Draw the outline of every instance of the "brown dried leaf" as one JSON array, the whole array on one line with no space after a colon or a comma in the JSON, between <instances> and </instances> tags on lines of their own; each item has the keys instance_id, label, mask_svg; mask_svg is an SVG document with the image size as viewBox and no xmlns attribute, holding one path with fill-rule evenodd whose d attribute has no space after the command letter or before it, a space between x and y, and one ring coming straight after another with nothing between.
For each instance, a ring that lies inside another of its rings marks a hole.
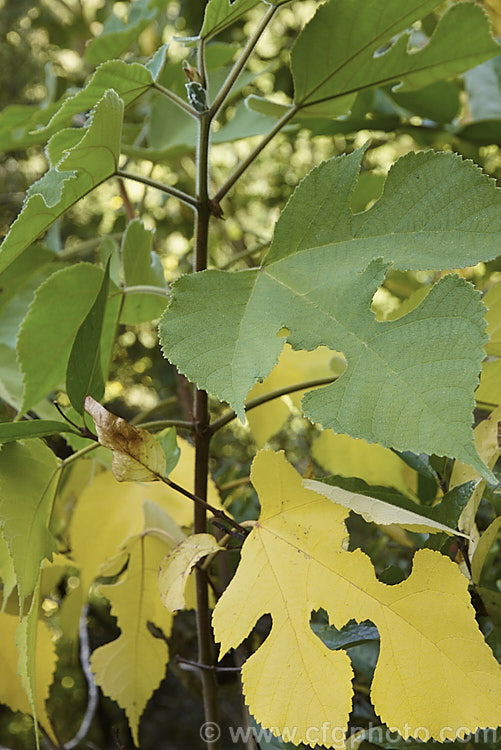
<instances>
[{"instance_id":1,"label":"brown dried leaf","mask_svg":"<svg viewBox=\"0 0 501 750\"><path fill-rule=\"evenodd\" d=\"M129 424L122 418L115 416L107 410L98 402L88 395L85 400L85 410L94 420L99 441L103 446L113 450L112 472L118 481L154 481L164 476L166 468L166 460L164 452L159 442L147 431Z\"/></svg>"}]
</instances>

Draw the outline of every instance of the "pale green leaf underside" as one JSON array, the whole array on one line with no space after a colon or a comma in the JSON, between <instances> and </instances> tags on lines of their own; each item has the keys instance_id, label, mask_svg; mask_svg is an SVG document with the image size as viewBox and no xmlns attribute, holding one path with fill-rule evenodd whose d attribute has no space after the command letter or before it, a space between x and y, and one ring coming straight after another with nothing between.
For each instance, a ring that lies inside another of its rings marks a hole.
<instances>
[{"instance_id":1,"label":"pale green leaf underside","mask_svg":"<svg viewBox=\"0 0 501 750\"><path fill-rule=\"evenodd\" d=\"M121 98L126 106L130 104L143 94L153 85L164 65L167 48L164 44L157 52L146 66L138 63L129 64L120 60L114 60L104 63L98 67L84 88L65 101L49 122L45 129L52 130L66 126L73 116L89 111L108 89L113 89Z\"/></svg>"},{"instance_id":2,"label":"pale green leaf underside","mask_svg":"<svg viewBox=\"0 0 501 750\"><path fill-rule=\"evenodd\" d=\"M331 0L319 8L294 45L291 56L291 65L295 88L295 105L306 108L302 113L317 116L337 116L348 111L357 91L372 87L402 82L401 90L420 89L436 81L464 71L498 54L501 48L492 39L487 18L482 9L473 3L463 3L453 6L442 18L429 42L421 49L408 51L409 34L398 35L441 4L435 0L349 0Z\"/></svg>"},{"instance_id":3,"label":"pale green leaf underside","mask_svg":"<svg viewBox=\"0 0 501 750\"><path fill-rule=\"evenodd\" d=\"M25 248L50 227L52 223L77 201L115 173L118 163L123 112L123 102L113 90L108 90L96 105L89 125L81 131L80 139L42 178L29 189L23 208L6 237L0 249L0 273L21 254ZM59 141L62 135L56 134L53 138ZM53 152L60 152L52 145ZM51 143L47 148L51 153ZM63 131L64 138L67 131Z\"/></svg>"},{"instance_id":4,"label":"pale green leaf underside","mask_svg":"<svg viewBox=\"0 0 501 750\"><path fill-rule=\"evenodd\" d=\"M206 6L203 24L199 34L199 38L207 40L215 36L238 20L241 16L260 3L260 0L237 0L232 3L231 0L210 0Z\"/></svg>"},{"instance_id":5,"label":"pale green leaf underside","mask_svg":"<svg viewBox=\"0 0 501 750\"><path fill-rule=\"evenodd\" d=\"M397 321L378 323L370 309L371 300L392 262L398 269L459 267L497 256L501 238L501 197L494 184L475 167L453 155L428 152L404 156L389 173L382 197L366 212L352 216L348 200L356 182L361 152L324 163L303 181L287 205L277 225L272 245L261 269L233 273L209 271L180 279L174 287L172 301L159 326L164 355L195 383L230 404L243 419L245 397L254 383L267 375L276 362L285 340L276 334L285 326L289 332L287 339L293 348L310 350L322 345L346 354L347 369L333 385L308 393L302 401L306 416L327 428L395 448L457 457L486 472L474 449L471 428L475 392L486 340L480 296L467 282L453 275L440 280L418 307Z\"/></svg>"},{"instance_id":6,"label":"pale green leaf underside","mask_svg":"<svg viewBox=\"0 0 501 750\"><path fill-rule=\"evenodd\" d=\"M125 284L129 287L138 285L157 286L162 289L167 289L162 263L158 255L152 251L153 241L153 232L146 229L140 219L134 219L127 226L123 236L121 249ZM141 294L127 295L122 308L120 322L126 324L132 325L159 318L166 306L166 299L158 295L145 293Z\"/></svg>"},{"instance_id":7,"label":"pale green leaf underside","mask_svg":"<svg viewBox=\"0 0 501 750\"><path fill-rule=\"evenodd\" d=\"M113 11L106 21L101 34L90 41L85 50L85 59L89 62L95 64L118 57L136 41L141 33L153 20L158 12L151 0L137 0L130 7L128 22L124 23Z\"/></svg>"},{"instance_id":8,"label":"pale green leaf underside","mask_svg":"<svg viewBox=\"0 0 501 750\"><path fill-rule=\"evenodd\" d=\"M26 443L20 442L11 443L3 446L0 452L0 522L2 526L2 535L7 542L14 567L21 602L34 591L37 584L43 559L52 558L52 554L57 548L55 540L48 528L54 495L56 490L58 473L58 462L52 451L41 441L35 439Z\"/></svg>"}]
</instances>

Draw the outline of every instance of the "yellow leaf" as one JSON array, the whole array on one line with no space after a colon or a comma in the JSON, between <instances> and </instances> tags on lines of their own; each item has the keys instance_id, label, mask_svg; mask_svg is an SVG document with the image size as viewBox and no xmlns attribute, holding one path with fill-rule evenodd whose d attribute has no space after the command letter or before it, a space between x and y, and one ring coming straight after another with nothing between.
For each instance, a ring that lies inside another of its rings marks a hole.
<instances>
[{"instance_id":1,"label":"yellow leaf","mask_svg":"<svg viewBox=\"0 0 501 750\"><path fill-rule=\"evenodd\" d=\"M75 561L81 569L82 585L85 595L93 580L100 574L103 565L112 558L116 558L116 572L120 570L124 557L115 557L127 539L143 529L143 500L149 500L157 504L180 526L190 526L193 518L193 502L161 482L118 482L109 470L96 475L93 481L82 492L77 502L72 518L70 530L71 545ZM175 469L170 473L170 478L181 486L188 487L193 483L195 454L193 446L185 440L178 438L180 457ZM214 482L210 478L208 488L208 502L218 508L222 507L220 497ZM88 539L94 540L90 546Z\"/></svg>"},{"instance_id":2,"label":"yellow leaf","mask_svg":"<svg viewBox=\"0 0 501 750\"><path fill-rule=\"evenodd\" d=\"M372 621L379 630L381 645L371 689L372 704L384 723L397 729L405 739L415 735L420 726L426 728L431 738L452 739L478 727L497 726L500 718L501 692L501 672L476 623L467 589L468 583L455 564L440 553L426 549L416 552L410 578L397 585L389 586L377 581L371 561L360 549L349 553L342 548L348 510L302 487L302 480L281 454L264 451L256 455L251 476L260 498L262 511L258 522L244 543L241 561L235 576L213 611L213 624L222 655L245 639L259 618L266 613L272 614L273 626L265 642L243 665L242 674L246 703L258 722L278 734L295 726L298 730L294 741L342 748L352 701L352 668L347 654L343 650L331 651L310 630L311 611L324 607L336 629L345 625L350 619Z\"/></svg>"},{"instance_id":3,"label":"yellow leaf","mask_svg":"<svg viewBox=\"0 0 501 750\"><path fill-rule=\"evenodd\" d=\"M451 535L467 536L458 531L415 512L372 497L359 494L315 480L305 479L302 484L306 489L311 490L346 508L359 514L368 522L372 522L385 526L396 524L408 530L421 533L433 533L444 532Z\"/></svg>"},{"instance_id":4,"label":"yellow leaf","mask_svg":"<svg viewBox=\"0 0 501 750\"><path fill-rule=\"evenodd\" d=\"M336 353L326 347L319 347L312 352L293 350L291 346L286 344L274 369L261 383L257 383L248 394L248 401L275 390L313 379L331 377L340 374L345 368L345 364ZM274 400L253 409L247 415L248 423L254 438L259 447L263 445L276 433L280 430L290 413L290 403L299 407L304 390Z\"/></svg>"},{"instance_id":5,"label":"yellow leaf","mask_svg":"<svg viewBox=\"0 0 501 750\"><path fill-rule=\"evenodd\" d=\"M485 350L488 355L492 355L501 356L501 284L497 284L488 290L482 300L488 309L485 317L487 322L486 331L489 336L489 341L485 346ZM501 11L501 4L499 9Z\"/></svg>"},{"instance_id":6,"label":"yellow leaf","mask_svg":"<svg viewBox=\"0 0 501 750\"><path fill-rule=\"evenodd\" d=\"M456 460L451 476L450 483L451 489L459 485L472 480L477 480L478 484L466 506L463 510L458 521L458 528L469 535L473 528L477 511L485 488L486 482L473 468ZM501 407L498 407L484 420L474 430L475 447L480 457L489 468L493 468L500 454L498 447L498 423L501 419Z\"/></svg>"},{"instance_id":7,"label":"yellow leaf","mask_svg":"<svg viewBox=\"0 0 501 750\"><path fill-rule=\"evenodd\" d=\"M490 406L496 406L501 404L501 359L498 358L491 361L487 361L483 363L479 387L475 393L475 397L478 404L486 404Z\"/></svg>"},{"instance_id":8,"label":"yellow leaf","mask_svg":"<svg viewBox=\"0 0 501 750\"><path fill-rule=\"evenodd\" d=\"M121 634L117 639L94 650L90 661L97 683L105 694L117 702L126 712L135 745L139 746L138 730L140 718L149 699L164 677L168 656L168 647L164 640L155 636L150 632L149 623L154 623L167 638L171 631L173 615L162 606L158 592L157 579L159 565L168 548L165 540L152 535L142 535L129 542L130 555L127 569L118 584L100 586L101 592L110 600L112 613L117 619Z\"/></svg>"},{"instance_id":9,"label":"yellow leaf","mask_svg":"<svg viewBox=\"0 0 501 750\"><path fill-rule=\"evenodd\" d=\"M185 605L185 589L188 578L194 566L207 555L217 553L222 549L211 534L201 533L193 535L173 548L161 562L158 583L162 603L171 612L183 609Z\"/></svg>"},{"instance_id":10,"label":"yellow leaf","mask_svg":"<svg viewBox=\"0 0 501 750\"><path fill-rule=\"evenodd\" d=\"M147 431L129 424L123 419L112 414L91 397L87 396L85 400L85 411L93 418L100 443L113 451L112 471L118 481L156 481L159 476L163 477L166 469L166 458L162 447L158 441Z\"/></svg>"},{"instance_id":11,"label":"yellow leaf","mask_svg":"<svg viewBox=\"0 0 501 750\"><path fill-rule=\"evenodd\" d=\"M161 505L177 522L181 526L190 526L193 522L193 503L182 495L166 485L156 484L148 486L156 489L157 495L149 497ZM179 461L174 469L170 472L169 477L172 481L185 488L193 487L195 460L195 449L192 444L178 436L177 440L180 451ZM209 477L207 502L220 510L223 506L215 482Z\"/></svg>"},{"instance_id":12,"label":"yellow leaf","mask_svg":"<svg viewBox=\"0 0 501 750\"><path fill-rule=\"evenodd\" d=\"M346 477L357 477L372 485L390 486L409 496L413 497L417 485L416 472L408 466L392 451L375 443L370 444L361 439L356 439L344 434L336 434L330 430L323 430L319 437L313 444L312 453L316 461L327 471L333 474Z\"/></svg>"},{"instance_id":13,"label":"yellow leaf","mask_svg":"<svg viewBox=\"0 0 501 750\"><path fill-rule=\"evenodd\" d=\"M18 653L16 645L16 632L19 626L19 617L0 612L0 641L2 645L0 653L0 702L9 706L12 710L32 714L30 703L21 678L18 673ZM37 643L35 667L35 686L37 718L46 731L53 737L52 729L46 712L45 703L49 695L49 690L52 683L56 664L56 655L55 648L48 630L44 623L38 621L37 628Z\"/></svg>"},{"instance_id":14,"label":"yellow leaf","mask_svg":"<svg viewBox=\"0 0 501 750\"><path fill-rule=\"evenodd\" d=\"M479 583L482 570L487 556L496 538L501 527L501 516L499 516L489 525L480 538L475 548L472 558L471 563L472 579L475 584Z\"/></svg>"},{"instance_id":15,"label":"yellow leaf","mask_svg":"<svg viewBox=\"0 0 501 750\"><path fill-rule=\"evenodd\" d=\"M490 18L493 25L495 36L501 36L501 4L500 0L483 0L483 4L485 8L488 13Z\"/></svg>"},{"instance_id":16,"label":"yellow leaf","mask_svg":"<svg viewBox=\"0 0 501 750\"><path fill-rule=\"evenodd\" d=\"M73 558L81 571L81 584L85 597L91 584L100 573L103 566L110 558L114 558L128 538L141 532L143 528L143 520L142 497L137 494L137 485L133 483L119 484L109 471L97 475L91 484L84 490L79 498L72 517L70 532L70 539ZM123 566L123 556L121 561L117 561L116 572Z\"/></svg>"}]
</instances>

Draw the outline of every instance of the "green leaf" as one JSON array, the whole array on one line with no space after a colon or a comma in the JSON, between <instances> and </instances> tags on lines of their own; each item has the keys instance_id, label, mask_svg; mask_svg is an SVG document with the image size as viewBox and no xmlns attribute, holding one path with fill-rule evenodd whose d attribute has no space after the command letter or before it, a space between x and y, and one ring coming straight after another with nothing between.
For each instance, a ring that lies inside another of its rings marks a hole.
<instances>
[{"instance_id":1,"label":"green leaf","mask_svg":"<svg viewBox=\"0 0 501 750\"><path fill-rule=\"evenodd\" d=\"M42 441L33 440L28 443L16 442L4 445L0 451L0 522L2 526L2 535L7 542L14 566L21 607L26 597L33 593L37 585L43 560L47 557L50 561L58 546L48 527L59 475L57 459L52 452Z\"/></svg>"},{"instance_id":2,"label":"green leaf","mask_svg":"<svg viewBox=\"0 0 501 750\"><path fill-rule=\"evenodd\" d=\"M45 143L47 139L47 124L62 104L58 102L51 104L46 108L23 105L13 105L5 108L0 114L0 152L5 152L25 149L30 146Z\"/></svg>"},{"instance_id":3,"label":"green leaf","mask_svg":"<svg viewBox=\"0 0 501 750\"><path fill-rule=\"evenodd\" d=\"M29 420L16 422L0 423L0 443L7 443L28 438L39 438L67 432L78 434L69 424L61 421L55 421L39 419Z\"/></svg>"},{"instance_id":4,"label":"green leaf","mask_svg":"<svg viewBox=\"0 0 501 750\"><path fill-rule=\"evenodd\" d=\"M381 492L379 498L373 495L351 490L341 487L337 481L304 479L302 483L304 487L326 497L334 503L341 505L362 516L366 522L371 522L381 525L396 524L410 531L433 534L444 532L452 536L456 535L468 537L453 528L433 519L430 513L423 513L420 506L395 493L391 500L387 500Z\"/></svg>"},{"instance_id":5,"label":"green leaf","mask_svg":"<svg viewBox=\"0 0 501 750\"><path fill-rule=\"evenodd\" d=\"M244 398L254 383L268 374L276 362L285 340L279 333L285 325L290 332L287 339L294 349L313 349L322 345L344 353L348 368L334 384L307 394L301 403L307 417L325 427L400 450L460 457L493 481L493 477L476 454L471 428L475 389L483 356L484 332L483 309L478 293L463 279L451 275L440 280L416 309L395 321L377 322L369 306L392 261L397 269L459 267L497 256L501 234L501 195L492 182L474 166L451 154L411 153L399 160L389 173L382 196L368 211L353 216L348 202L359 172L361 151L323 163L302 182L283 211L262 268L235 273L207 271L180 279L174 286L171 303L161 321L159 331L164 354L185 376L232 406L243 420Z\"/></svg>"},{"instance_id":6,"label":"green leaf","mask_svg":"<svg viewBox=\"0 0 501 750\"><path fill-rule=\"evenodd\" d=\"M135 219L128 224L123 236L121 248L125 283L127 287L139 285L157 286L161 289L167 289L162 263L158 255L152 251L153 232L146 229L140 219ZM126 296L121 315L121 323L133 325L159 318L165 308L167 301L166 297L154 294L141 293Z\"/></svg>"},{"instance_id":7,"label":"green leaf","mask_svg":"<svg viewBox=\"0 0 501 750\"><path fill-rule=\"evenodd\" d=\"M64 381L73 341L79 328L92 306L103 280L103 270L91 264L80 263L55 273L39 288L19 333L17 349L20 366L24 377L24 392L21 414L25 413ZM102 358L103 372L107 373L120 305L120 295L115 293L109 300L106 310L102 343Z\"/></svg>"},{"instance_id":8,"label":"green leaf","mask_svg":"<svg viewBox=\"0 0 501 750\"><path fill-rule=\"evenodd\" d=\"M177 442L177 433L175 427L170 427L156 434L156 438L161 445L164 451L166 459L166 463L165 476L168 476L178 463L180 456L180 449Z\"/></svg>"},{"instance_id":9,"label":"green leaf","mask_svg":"<svg viewBox=\"0 0 501 750\"><path fill-rule=\"evenodd\" d=\"M85 60L94 65L118 57L130 47L138 38L141 33L155 18L158 13L154 0L136 0L130 7L129 17L127 22L122 21L113 11L106 20L101 34L90 41L85 51Z\"/></svg>"},{"instance_id":10,"label":"green leaf","mask_svg":"<svg viewBox=\"0 0 501 750\"><path fill-rule=\"evenodd\" d=\"M101 360L101 341L109 287L109 277L110 263L108 260L99 291L91 308L77 331L70 354L66 376L66 391L72 405L79 414L83 414L83 408L85 397L91 395L97 399L102 398L105 388Z\"/></svg>"},{"instance_id":11,"label":"green leaf","mask_svg":"<svg viewBox=\"0 0 501 750\"><path fill-rule=\"evenodd\" d=\"M470 498L477 484L472 481L460 485L444 495L440 503L432 507L417 504L407 497L392 488L368 484L364 480L352 477L328 476L321 479L321 483L335 487L339 487L348 492L355 493L380 500L385 503L429 519L433 522L444 525L450 528L456 528L461 512ZM303 480L306 486L310 480Z\"/></svg>"},{"instance_id":12,"label":"green leaf","mask_svg":"<svg viewBox=\"0 0 501 750\"><path fill-rule=\"evenodd\" d=\"M416 91L392 92L387 92L399 106L421 117L433 120L438 123L450 123L457 115L460 107L459 92L457 85L450 81L438 81Z\"/></svg>"},{"instance_id":13,"label":"green leaf","mask_svg":"<svg viewBox=\"0 0 501 750\"><path fill-rule=\"evenodd\" d=\"M422 49L409 51L410 34L402 32L440 4L437 0L408 0L404 4L385 0L357 0L347 3L342 0L331 0L319 8L313 19L308 23L292 49L291 62L295 93L295 107L307 108L303 114L331 117L346 113L352 105L356 92L370 87L401 83L398 91L424 88L438 80L460 73L498 54L501 48L491 38L488 19L480 7L472 3L454 4L440 21L428 43Z\"/></svg>"},{"instance_id":14,"label":"green leaf","mask_svg":"<svg viewBox=\"0 0 501 750\"><path fill-rule=\"evenodd\" d=\"M81 137L78 143L36 183L29 190L21 212L11 228L0 249L0 273L14 260L41 234L49 228L52 223L77 201L115 173L118 163L123 112L123 102L113 90L108 90L96 105L89 125L80 131Z\"/></svg>"},{"instance_id":15,"label":"green leaf","mask_svg":"<svg viewBox=\"0 0 501 750\"><path fill-rule=\"evenodd\" d=\"M206 5L203 24L199 34L199 38L208 40L217 35L234 23L246 13L261 2L258 0L233 0L210 0Z\"/></svg>"},{"instance_id":16,"label":"green leaf","mask_svg":"<svg viewBox=\"0 0 501 750\"><path fill-rule=\"evenodd\" d=\"M112 89L117 93L124 102L124 106L128 106L147 91L156 81L164 66L167 46L163 45L146 65L135 63L129 64L120 60L116 60L104 63L97 68L85 87L66 100L54 115L46 127L47 131L52 131L66 126L74 116L89 111L104 94L107 90Z\"/></svg>"},{"instance_id":17,"label":"green leaf","mask_svg":"<svg viewBox=\"0 0 501 750\"><path fill-rule=\"evenodd\" d=\"M379 641L379 634L377 628L369 622L358 623L351 621L339 630L332 625L321 623L311 623L312 630L322 641L328 648L334 650L354 647L368 641Z\"/></svg>"}]
</instances>

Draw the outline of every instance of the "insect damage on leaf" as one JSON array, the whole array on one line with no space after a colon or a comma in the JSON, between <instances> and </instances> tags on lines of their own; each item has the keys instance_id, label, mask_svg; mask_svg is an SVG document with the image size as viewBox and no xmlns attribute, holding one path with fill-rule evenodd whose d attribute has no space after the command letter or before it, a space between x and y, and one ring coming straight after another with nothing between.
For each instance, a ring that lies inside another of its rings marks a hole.
<instances>
[{"instance_id":1,"label":"insect damage on leaf","mask_svg":"<svg viewBox=\"0 0 501 750\"><path fill-rule=\"evenodd\" d=\"M112 414L91 397L87 396L85 400L85 411L93 418L100 443L113 451L112 471L117 481L155 481L164 476L166 468L166 457L161 445L149 432L131 425L123 419Z\"/></svg>"},{"instance_id":2,"label":"insect damage on leaf","mask_svg":"<svg viewBox=\"0 0 501 750\"><path fill-rule=\"evenodd\" d=\"M389 586L377 580L370 558L360 550L345 551L347 509L302 487L302 479L280 454L261 450L254 461L251 476L262 506L260 518L244 543L236 575L216 605L212 619L216 638L221 644L220 657L243 641L263 614L270 613L274 622L269 636L241 668L246 703L259 724L277 734L293 726L297 729L294 742L342 748L351 710L353 673L348 655L342 650L330 651L312 632L309 624L312 611L323 607L338 630L353 618L358 622L369 620L378 628L381 645L371 689L371 701L382 721L408 739L424 726L431 738L453 739L481 727L498 726L501 701L501 671L478 627L468 593L468 581L450 559L427 548L415 553L412 574L400 584ZM454 700L444 701L444 695L454 695Z\"/></svg>"}]
</instances>

